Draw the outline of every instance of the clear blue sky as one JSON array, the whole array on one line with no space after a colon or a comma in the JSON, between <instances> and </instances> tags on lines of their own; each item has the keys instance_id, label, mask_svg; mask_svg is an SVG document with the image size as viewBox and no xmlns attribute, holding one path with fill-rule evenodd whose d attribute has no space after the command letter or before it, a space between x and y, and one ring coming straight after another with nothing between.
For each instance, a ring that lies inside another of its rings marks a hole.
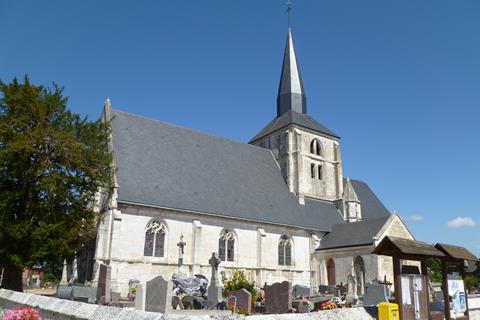
<instances>
[{"instance_id":1,"label":"clear blue sky","mask_svg":"<svg viewBox=\"0 0 480 320\"><path fill-rule=\"evenodd\" d=\"M480 255L480 125L480 0L414 0L400 1L368 0L320 1L294 0L292 18L295 44L307 95L309 114L340 135L345 176L366 180L389 209L399 211L418 240L461 244ZM0 26L2 31L0 57L0 77L4 82L27 73L35 84L48 84L54 81L64 86L66 95L70 96L69 106L76 112L97 119L104 101L108 96L116 108L241 141L248 141L275 116L277 91L286 31L285 0L194 1L26 1L0 1ZM446 223L458 217L467 218L458 220L449 227Z\"/></svg>"}]
</instances>

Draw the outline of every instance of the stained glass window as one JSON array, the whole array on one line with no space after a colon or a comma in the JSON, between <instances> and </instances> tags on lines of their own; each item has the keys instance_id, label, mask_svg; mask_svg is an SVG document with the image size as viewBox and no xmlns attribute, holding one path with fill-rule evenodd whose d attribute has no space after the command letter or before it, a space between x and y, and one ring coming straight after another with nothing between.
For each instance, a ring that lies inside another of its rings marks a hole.
<instances>
[{"instance_id":1,"label":"stained glass window","mask_svg":"<svg viewBox=\"0 0 480 320\"><path fill-rule=\"evenodd\" d=\"M219 243L219 259L223 261L234 261L234 259L235 237L233 233L227 230L225 230L220 234Z\"/></svg>"},{"instance_id":2,"label":"stained glass window","mask_svg":"<svg viewBox=\"0 0 480 320\"><path fill-rule=\"evenodd\" d=\"M278 246L278 264L280 265L284 265L288 266L292 265L292 260L291 249L292 243L290 238L285 235L283 235L280 239Z\"/></svg>"},{"instance_id":3,"label":"stained glass window","mask_svg":"<svg viewBox=\"0 0 480 320\"><path fill-rule=\"evenodd\" d=\"M154 221L150 222L146 229L145 235L144 256L148 256L163 257L164 255L165 238L166 228L164 224L160 222L154 220Z\"/></svg>"}]
</instances>

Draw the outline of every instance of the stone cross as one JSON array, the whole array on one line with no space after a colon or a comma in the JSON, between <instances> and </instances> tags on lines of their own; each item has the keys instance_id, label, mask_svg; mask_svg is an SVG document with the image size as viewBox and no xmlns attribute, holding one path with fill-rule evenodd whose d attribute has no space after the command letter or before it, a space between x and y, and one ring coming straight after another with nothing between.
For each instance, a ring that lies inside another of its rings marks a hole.
<instances>
[{"instance_id":1,"label":"stone cross","mask_svg":"<svg viewBox=\"0 0 480 320\"><path fill-rule=\"evenodd\" d=\"M222 290L221 285L218 279L218 266L221 261L216 256L213 251L211 258L209 259L209 263L212 268L212 275L210 281L210 285L207 290L208 300L204 304L207 308L211 308L216 306L222 299Z\"/></svg>"},{"instance_id":2,"label":"stone cross","mask_svg":"<svg viewBox=\"0 0 480 320\"><path fill-rule=\"evenodd\" d=\"M184 248L186 245L186 244L183 240L184 237L182 233L180 237L180 242L177 243L177 245L179 248L179 252L178 265L179 267L183 265L183 262Z\"/></svg>"},{"instance_id":3,"label":"stone cross","mask_svg":"<svg viewBox=\"0 0 480 320\"><path fill-rule=\"evenodd\" d=\"M209 260L209 264L211 265L212 269L212 273L211 282L213 282L215 280L217 280L218 266L220 264L221 260L217 258L214 252L213 252L211 257Z\"/></svg>"}]
</instances>

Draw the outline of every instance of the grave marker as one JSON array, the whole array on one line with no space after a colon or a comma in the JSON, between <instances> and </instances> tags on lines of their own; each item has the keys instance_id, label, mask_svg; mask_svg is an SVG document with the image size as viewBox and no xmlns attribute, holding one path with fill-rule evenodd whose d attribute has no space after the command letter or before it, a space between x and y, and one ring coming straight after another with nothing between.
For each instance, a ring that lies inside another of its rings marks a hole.
<instances>
[{"instance_id":1,"label":"grave marker","mask_svg":"<svg viewBox=\"0 0 480 320\"><path fill-rule=\"evenodd\" d=\"M285 281L281 283L275 283L272 285L266 285L264 289L266 297L265 301L266 313L271 314L278 314L287 313L291 310L292 306L292 296L291 298L292 287L291 282Z\"/></svg>"}]
</instances>

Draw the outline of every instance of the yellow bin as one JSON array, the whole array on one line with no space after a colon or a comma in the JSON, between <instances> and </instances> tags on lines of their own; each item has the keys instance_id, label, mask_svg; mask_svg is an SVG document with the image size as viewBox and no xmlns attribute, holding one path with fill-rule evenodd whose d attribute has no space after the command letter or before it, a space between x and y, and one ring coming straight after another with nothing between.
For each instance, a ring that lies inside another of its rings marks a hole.
<instances>
[{"instance_id":1,"label":"yellow bin","mask_svg":"<svg viewBox=\"0 0 480 320\"><path fill-rule=\"evenodd\" d=\"M385 302L383 302L378 304L379 320L400 320L398 304L391 303Z\"/></svg>"}]
</instances>

